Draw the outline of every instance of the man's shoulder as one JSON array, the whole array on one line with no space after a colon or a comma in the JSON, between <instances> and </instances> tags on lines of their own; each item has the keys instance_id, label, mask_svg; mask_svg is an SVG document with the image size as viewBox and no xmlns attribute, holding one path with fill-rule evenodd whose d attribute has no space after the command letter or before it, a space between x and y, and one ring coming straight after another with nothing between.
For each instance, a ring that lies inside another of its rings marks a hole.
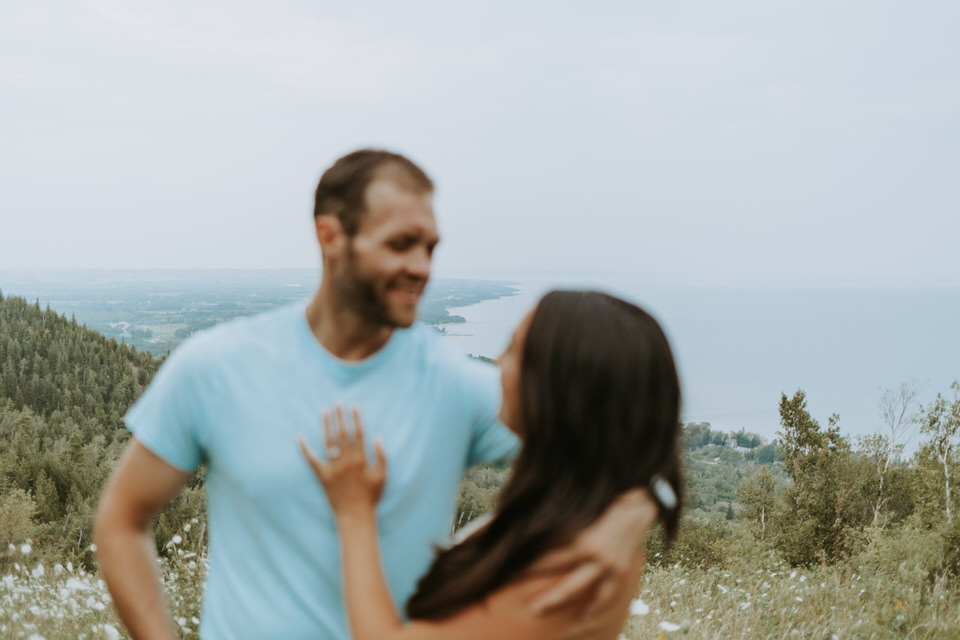
<instances>
[{"instance_id":1,"label":"man's shoulder","mask_svg":"<svg viewBox=\"0 0 960 640\"><path fill-rule=\"evenodd\" d=\"M290 328L294 323L298 305L286 305L254 315L236 317L194 334L177 347L171 354L171 359L211 363L232 359L235 355L248 353L259 348L275 346L276 341L291 333Z\"/></svg>"},{"instance_id":2,"label":"man's shoulder","mask_svg":"<svg viewBox=\"0 0 960 640\"><path fill-rule=\"evenodd\" d=\"M489 384L489 380L496 377L497 370L492 361L484 361L466 354L450 341L444 339L443 335L433 327L423 324L410 328L410 339L416 341L416 348L424 365L438 373L444 380L465 386L468 390L478 384Z\"/></svg>"},{"instance_id":3,"label":"man's shoulder","mask_svg":"<svg viewBox=\"0 0 960 640\"><path fill-rule=\"evenodd\" d=\"M429 364L457 370L469 365L471 358L458 349L443 337L442 333L432 326L419 323L407 330L408 339L415 344L415 348L426 360Z\"/></svg>"}]
</instances>

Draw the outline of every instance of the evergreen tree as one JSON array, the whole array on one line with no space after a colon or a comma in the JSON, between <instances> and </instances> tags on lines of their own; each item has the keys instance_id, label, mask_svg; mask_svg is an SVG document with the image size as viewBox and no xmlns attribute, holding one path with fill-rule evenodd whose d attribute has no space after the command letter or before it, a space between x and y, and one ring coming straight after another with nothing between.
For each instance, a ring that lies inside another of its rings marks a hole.
<instances>
[{"instance_id":1,"label":"evergreen tree","mask_svg":"<svg viewBox=\"0 0 960 640\"><path fill-rule=\"evenodd\" d=\"M35 484L35 493L42 522L53 522L61 517L62 513L62 509L58 492L56 487L45 471L41 469L37 477Z\"/></svg>"}]
</instances>

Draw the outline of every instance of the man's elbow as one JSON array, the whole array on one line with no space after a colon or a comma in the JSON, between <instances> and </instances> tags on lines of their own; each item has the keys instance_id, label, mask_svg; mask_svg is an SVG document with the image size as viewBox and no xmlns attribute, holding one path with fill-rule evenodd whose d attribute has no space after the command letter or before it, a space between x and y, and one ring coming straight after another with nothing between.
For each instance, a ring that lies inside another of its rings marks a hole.
<instances>
[{"instance_id":1,"label":"man's elbow","mask_svg":"<svg viewBox=\"0 0 960 640\"><path fill-rule=\"evenodd\" d=\"M133 510L124 504L115 493L113 487L108 487L101 499L95 515L93 529L93 541L97 548L99 556L102 550L108 549L115 540L130 534L142 534L149 530L150 521L137 517Z\"/></svg>"},{"instance_id":2,"label":"man's elbow","mask_svg":"<svg viewBox=\"0 0 960 640\"><path fill-rule=\"evenodd\" d=\"M116 526L117 517L113 512L114 508L108 494L106 493L102 496L94 518L92 537L97 549L97 555L99 556L101 550L108 547L112 536L116 534L117 527Z\"/></svg>"}]
</instances>

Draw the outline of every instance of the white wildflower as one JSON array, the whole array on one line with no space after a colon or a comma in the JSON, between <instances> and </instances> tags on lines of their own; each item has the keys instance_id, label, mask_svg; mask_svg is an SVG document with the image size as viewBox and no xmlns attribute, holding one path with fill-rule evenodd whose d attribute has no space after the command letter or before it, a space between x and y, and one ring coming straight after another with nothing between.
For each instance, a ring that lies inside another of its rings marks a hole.
<instances>
[{"instance_id":1,"label":"white wildflower","mask_svg":"<svg viewBox=\"0 0 960 640\"><path fill-rule=\"evenodd\" d=\"M659 623L659 628L666 632L673 632L678 630L681 628L679 624L674 623L665 621Z\"/></svg>"},{"instance_id":2,"label":"white wildflower","mask_svg":"<svg viewBox=\"0 0 960 640\"><path fill-rule=\"evenodd\" d=\"M45 572L44 568L42 564L38 564L36 568L32 572L33 578L39 579L43 577Z\"/></svg>"},{"instance_id":3,"label":"white wildflower","mask_svg":"<svg viewBox=\"0 0 960 640\"><path fill-rule=\"evenodd\" d=\"M106 623L103 627L104 636L109 640L117 640L121 637L119 632L116 628Z\"/></svg>"},{"instance_id":4,"label":"white wildflower","mask_svg":"<svg viewBox=\"0 0 960 640\"><path fill-rule=\"evenodd\" d=\"M23 544L20 549L20 550L23 555L27 555L31 553L33 547L29 544Z\"/></svg>"},{"instance_id":5,"label":"white wildflower","mask_svg":"<svg viewBox=\"0 0 960 640\"><path fill-rule=\"evenodd\" d=\"M185 532L189 532L191 528L191 524L190 523L186 523L185 525L184 523L183 530Z\"/></svg>"},{"instance_id":6,"label":"white wildflower","mask_svg":"<svg viewBox=\"0 0 960 640\"><path fill-rule=\"evenodd\" d=\"M630 614L636 616L641 616L649 614L649 606L644 602L638 598L632 601L630 605Z\"/></svg>"},{"instance_id":7,"label":"white wildflower","mask_svg":"<svg viewBox=\"0 0 960 640\"><path fill-rule=\"evenodd\" d=\"M97 545L93 543L92 542L89 546L89 550L94 553L96 553L97 549Z\"/></svg>"},{"instance_id":8,"label":"white wildflower","mask_svg":"<svg viewBox=\"0 0 960 640\"><path fill-rule=\"evenodd\" d=\"M82 581L77 578L69 578L66 583L66 588L72 591L82 591L88 588Z\"/></svg>"},{"instance_id":9,"label":"white wildflower","mask_svg":"<svg viewBox=\"0 0 960 640\"><path fill-rule=\"evenodd\" d=\"M182 543L182 537L178 534L173 536L172 540L173 544L178 545Z\"/></svg>"}]
</instances>

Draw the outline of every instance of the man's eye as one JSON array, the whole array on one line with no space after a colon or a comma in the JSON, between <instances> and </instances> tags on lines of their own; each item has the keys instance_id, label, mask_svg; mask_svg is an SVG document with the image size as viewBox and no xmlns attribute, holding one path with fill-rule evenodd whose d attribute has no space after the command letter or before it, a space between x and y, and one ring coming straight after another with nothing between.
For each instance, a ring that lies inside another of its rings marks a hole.
<instances>
[{"instance_id":1,"label":"man's eye","mask_svg":"<svg viewBox=\"0 0 960 640\"><path fill-rule=\"evenodd\" d=\"M394 240L387 245L392 249L396 251L404 251L408 249L412 246L412 241L408 238L404 238L400 239Z\"/></svg>"}]
</instances>

